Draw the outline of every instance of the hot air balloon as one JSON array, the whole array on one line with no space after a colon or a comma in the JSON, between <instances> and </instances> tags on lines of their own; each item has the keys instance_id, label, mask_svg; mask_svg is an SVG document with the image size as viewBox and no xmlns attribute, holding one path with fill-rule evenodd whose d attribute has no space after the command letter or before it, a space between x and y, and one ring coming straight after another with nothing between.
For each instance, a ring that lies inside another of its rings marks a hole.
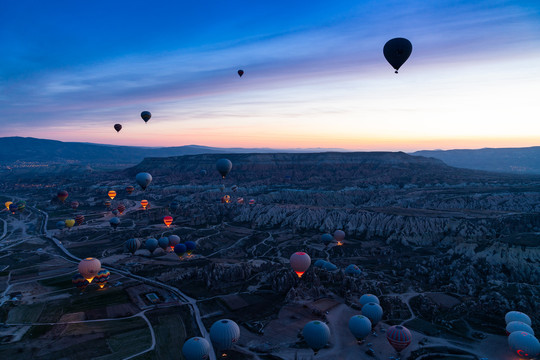
<instances>
[{"instance_id":1,"label":"hot air balloon","mask_svg":"<svg viewBox=\"0 0 540 360\"><path fill-rule=\"evenodd\" d=\"M173 250L175 246L180 243L180 237L176 235L173 234L168 237L169 239L169 245Z\"/></svg>"},{"instance_id":2,"label":"hot air balloon","mask_svg":"<svg viewBox=\"0 0 540 360\"><path fill-rule=\"evenodd\" d=\"M109 220L109 222L111 227L116 230L116 229L120 223L120 219L118 217L114 217Z\"/></svg>"},{"instance_id":3,"label":"hot air balloon","mask_svg":"<svg viewBox=\"0 0 540 360\"><path fill-rule=\"evenodd\" d=\"M184 344L182 348L182 354L186 360L205 360L209 358L210 349L210 345L206 339L199 337L194 337L187 340Z\"/></svg>"},{"instance_id":4,"label":"hot air balloon","mask_svg":"<svg viewBox=\"0 0 540 360\"><path fill-rule=\"evenodd\" d=\"M225 190L225 185L222 184L220 187L220 189L223 193Z\"/></svg>"},{"instance_id":5,"label":"hot air balloon","mask_svg":"<svg viewBox=\"0 0 540 360\"><path fill-rule=\"evenodd\" d=\"M224 203L230 203L230 196L228 195L226 195L222 197L221 202Z\"/></svg>"},{"instance_id":6,"label":"hot air balloon","mask_svg":"<svg viewBox=\"0 0 540 360\"><path fill-rule=\"evenodd\" d=\"M17 209L19 212L23 212L25 210L26 204L24 201L17 203Z\"/></svg>"},{"instance_id":7,"label":"hot air balloon","mask_svg":"<svg viewBox=\"0 0 540 360\"><path fill-rule=\"evenodd\" d=\"M121 204L119 204L117 208L117 209L119 212L121 216L126 209L125 205Z\"/></svg>"},{"instance_id":8,"label":"hot air balloon","mask_svg":"<svg viewBox=\"0 0 540 360\"><path fill-rule=\"evenodd\" d=\"M89 283L80 273L77 273L72 276L72 282L76 287L82 291L83 290L87 287Z\"/></svg>"},{"instance_id":9,"label":"hot air balloon","mask_svg":"<svg viewBox=\"0 0 540 360\"><path fill-rule=\"evenodd\" d=\"M65 228L66 226L65 221L58 221L56 224L57 229L61 230Z\"/></svg>"},{"instance_id":10,"label":"hot air balloon","mask_svg":"<svg viewBox=\"0 0 540 360\"><path fill-rule=\"evenodd\" d=\"M232 191L235 192L238 190L238 186L237 185L233 185L231 188Z\"/></svg>"},{"instance_id":11,"label":"hot air balloon","mask_svg":"<svg viewBox=\"0 0 540 360\"><path fill-rule=\"evenodd\" d=\"M132 253L133 254L139 249L141 244L139 240L138 239L130 238L132 239L128 239L125 243L125 249Z\"/></svg>"},{"instance_id":12,"label":"hot air balloon","mask_svg":"<svg viewBox=\"0 0 540 360\"><path fill-rule=\"evenodd\" d=\"M243 70L238 70L237 72L240 77L243 77L241 76L245 73L244 72Z\"/></svg>"},{"instance_id":13,"label":"hot air balloon","mask_svg":"<svg viewBox=\"0 0 540 360\"><path fill-rule=\"evenodd\" d=\"M6 208L9 212L9 206L14 203L10 201L8 201L6 202L5 203Z\"/></svg>"},{"instance_id":14,"label":"hot air balloon","mask_svg":"<svg viewBox=\"0 0 540 360\"><path fill-rule=\"evenodd\" d=\"M146 200L141 200L141 206L144 207L142 208L146 210L147 205L148 207L149 202Z\"/></svg>"},{"instance_id":15,"label":"hot air balloon","mask_svg":"<svg viewBox=\"0 0 540 360\"><path fill-rule=\"evenodd\" d=\"M143 172L136 174L136 181L138 185L143 189L141 190L145 190L152 180L152 176L149 173Z\"/></svg>"},{"instance_id":16,"label":"hot air balloon","mask_svg":"<svg viewBox=\"0 0 540 360\"><path fill-rule=\"evenodd\" d=\"M80 215L76 215L75 220L75 221L78 226L82 224L83 223L85 218L84 216L79 214Z\"/></svg>"},{"instance_id":17,"label":"hot air balloon","mask_svg":"<svg viewBox=\"0 0 540 360\"><path fill-rule=\"evenodd\" d=\"M241 205L244 204L244 198L242 197L238 197L237 199L237 203Z\"/></svg>"},{"instance_id":18,"label":"hot air balloon","mask_svg":"<svg viewBox=\"0 0 540 360\"><path fill-rule=\"evenodd\" d=\"M518 331L522 331L527 332L533 335L535 334L533 329L528 325L520 321L513 321L509 323L508 323L506 327L506 334L509 335L513 332Z\"/></svg>"},{"instance_id":19,"label":"hot air balloon","mask_svg":"<svg viewBox=\"0 0 540 360\"><path fill-rule=\"evenodd\" d=\"M74 210L78 208L79 206L79 202L75 201L72 201L71 204L72 209L74 209Z\"/></svg>"},{"instance_id":20,"label":"hot air balloon","mask_svg":"<svg viewBox=\"0 0 540 360\"><path fill-rule=\"evenodd\" d=\"M158 246L158 240L154 238L150 238L145 241L145 248L151 252L152 254L154 251Z\"/></svg>"},{"instance_id":21,"label":"hot air balloon","mask_svg":"<svg viewBox=\"0 0 540 360\"><path fill-rule=\"evenodd\" d=\"M15 214L16 213L18 208L16 204L13 203L9 205L9 211L13 214Z\"/></svg>"},{"instance_id":22,"label":"hot air balloon","mask_svg":"<svg viewBox=\"0 0 540 360\"><path fill-rule=\"evenodd\" d=\"M68 195L68 192L64 190L60 190L57 194L57 198L62 202L63 202L67 199Z\"/></svg>"},{"instance_id":23,"label":"hot air balloon","mask_svg":"<svg viewBox=\"0 0 540 360\"><path fill-rule=\"evenodd\" d=\"M370 320L366 316L360 315L355 315L350 318L348 325L350 331L360 344L371 332L372 325Z\"/></svg>"},{"instance_id":24,"label":"hot air balloon","mask_svg":"<svg viewBox=\"0 0 540 360\"><path fill-rule=\"evenodd\" d=\"M81 261L78 266L78 267L79 272L90 284L94 278L97 274L101 268L101 264L99 260L98 259L89 257L82 260Z\"/></svg>"},{"instance_id":25,"label":"hot air balloon","mask_svg":"<svg viewBox=\"0 0 540 360\"><path fill-rule=\"evenodd\" d=\"M380 305L380 301L379 301L378 297L372 294L365 294L361 296L359 300L360 306L364 307L363 306L369 303L375 303Z\"/></svg>"},{"instance_id":26,"label":"hot air balloon","mask_svg":"<svg viewBox=\"0 0 540 360\"><path fill-rule=\"evenodd\" d=\"M169 226L171 225L173 221L173 217L171 216L165 216L163 219L164 222L167 227L171 227Z\"/></svg>"},{"instance_id":27,"label":"hot air balloon","mask_svg":"<svg viewBox=\"0 0 540 360\"><path fill-rule=\"evenodd\" d=\"M207 173L208 172L204 169L203 168L200 172L201 176L205 176Z\"/></svg>"},{"instance_id":28,"label":"hot air balloon","mask_svg":"<svg viewBox=\"0 0 540 360\"><path fill-rule=\"evenodd\" d=\"M362 273L360 268L357 265L351 264L347 266L345 270L345 274L349 275L356 276L360 275Z\"/></svg>"},{"instance_id":29,"label":"hot air balloon","mask_svg":"<svg viewBox=\"0 0 540 360\"><path fill-rule=\"evenodd\" d=\"M116 191L112 190L108 192L108 195L112 201L116 196Z\"/></svg>"},{"instance_id":30,"label":"hot air balloon","mask_svg":"<svg viewBox=\"0 0 540 360\"><path fill-rule=\"evenodd\" d=\"M66 221L65 219L65 224L67 228L72 228L75 224L75 220L73 219L67 219Z\"/></svg>"},{"instance_id":31,"label":"hot air balloon","mask_svg":"<svg viewBox=\"0 0 540 360\"><path fill-rule=\"evenodd\" d=\"M117 209L113 209L112 212L113 215L116 216L120 213L119 212Z\"/></svg>"},{"instance_id":32,"label":"hot air balloon","mask_svg":"<svg viewBox=\"0 0 540 360\"><path fill-rule=\"evenodd\" d=\"M250 199L249 201L249 205L254 205L256 201L254 200L256 199Z\"/></svg>"},{"instance_id":33,"label":"hot air balloon","mask_svg":"<svg viewBox=\"0 0 540 360\"><path fill-rule=\"evenodd\" d=\"M322 270L324 263L325 265L326 261L321 259L319 259L315 261L314 266L314 267L319 268L321 268Z\"/></svg>"},{"instance_id":34,"label":"hot air balloon","mask_svg":"<svg viewBox=\"0 0 540 360\"><path fill-rule=\"evenodd\" d=\"M521 358L529 359L533 359L537 357L540 353L540 342L532 334L522 331L517 331L511 333L508 337L508 342L511 350L515 353Z\"/></svg>"},{"instance_id":35,"label":"hot air balloon","mask_svg":"<svg viewBox=\"0 0 540 360\"><path fill-rule=\"evenodd\" d=\"M338 269L337 266L327 261L326 260L322 266L323 269L327 271L334 271Z\"/></svg>"},{"instance_id":36,"label":"hot air balloon","mask_svg":"<svg viewBox=\"0 0 540 360\"><path fill-rule=\"evenodd\" d=\"M185 253L187 249L185 245L180 243L181 244L176 244L173 249L173 250L178 257L182 257Z\"/></svg>"},{"instance_id":37,"label":"hot air balloon","mask_svg":"<svg viewBox=\"0 0 540 360\"><path fill-rule=\"evenodd\" d=\"M399 325L395 325L388 328L386 332L387 339L391 346L399 353L404 349L411 343L412 337L411 333L406 327Z\"/></svg>"},{"instance_id":38,"label":"hot air balloon","mask_svg":"<svg viewBox=\"0 0 540 360\"><path fill-rule=\"evenodd\" d=\"M169 246L169 239L166 237L161 237L158 241L158 246L164 250Z\"/></svg>"},{"instance_id":39,"label":"hot air balloon","mask_svg":"<svg viewBox=\"0 0 540 360\"><path fill-rule=\"evenodd\" d=\"M185 242L186 250L187 254L190 255L196 247L196 243L192 241L187 241Z\"/></svg>"},{"instance_id":40,"label":"hot air balloon","mask_svg":"<svg viewBox=\"0 0 540 360\"><path fill-rule=\"evenodd\" d=\"M111 203L112 202L108 200L104 202L104 205L108 208L106 209L110 209Z\"/></svg>"},{"instance_id":41,"label":"hot air balloon","mask_svg":"<svg viewBox=\"0 0 540 360\"><path fill-rule=\"evenodd\" d=\"M505 316L505 320L506 324L507 324L513 321L519 321L524 323L530 326L532 325L532 322L529 316L522 312L516 311L509 311L511 312L507 312Z\"/></svg>"},{"instance_id":42,"label":"hot air balloon","mask_svg":"<svg viewBox=\"0 0 540 360\"><path fill-rule=\"evenodd\" d=\"M345 236L345 232L344 232L341 230L337 230L334 232L334 236L333 236L336 241L338 246L344 245L343 244L343 243Z\"/></svg>"},{"instance_id":43,"label":"hot air balloon","mask_svg":"<svg viewBox=\"0 0 540 360\"><path fill-rule=\"evenodd\" d=\"M326 245L327 245L333 242L334 238L331 234L327 233L326 233L321 236L321 241Z\"/></svg>"},{"instance_id":44,"label":"hot air balloon","mask_svg":"<svg viewBox=\"0 0 540 360\"><path fill-rule=\"evenodd\" d=\"M412 45L410 41L404 38L395 38L390 40L384 45L383 52L385 58L395 70L396 75L400 67L404 64L411 54L412 50Z\"/></svg>"},{"instance_id":45,"label":"hot air balloon","mask_svg":"<svg viewBox=\"0 0 540 360\"><path fill-rule=\"evenodd\" d=\"M240 330L238 325L234 321L227 319L217 320L211 327L210 330L210 337L213 344L215 348L219 351L223 351L231 349L238 341L240 336Z\"/></svg>"},{"instance_id":46,"label":"hot air balloon","mask_svg":"<svg viewBox=\"0 0 540 360\"><path fill-rule=\"evenodd\" d=\"M374 328L380 320L381 320L383 315L383 311L380 305L372 302L370 302L362 307L361 311L363 315L370 319L371 323Z\"/></svg>"},{"instance_id":47,"label":"hot air balloon","mask_svg":"<svg viewBox=\"0 0 540 360\"><path fill-rule=\"evenodd\" d=\"M327 344L330 338L330 330L326 324L320 321L316 320L307 323L302 330L302 334L305 340L309 347L311 347L316 355L320 349L324 348Z\"/></svg>"},{"instance_id":48,"label":"hot air balloon","mask_svg":"<svg viewBox=\"0 0 540 360\"><path fill-rule=\"evenodd\" d=\"M120 124L116 124L115 123L114 128L118 133L122 128L122 125Z\"/></svg>"},{"instance_id":49,"label":"hot air balloon","mask_svg":"<svg viewBox=\"0 0 540 360\"><path fill-rule=\"evenodd\" d=\"M293 254L292 254L290 258L290 262L291 266L298 276L300 279L306 270L310 267L311 263L311 259L309 255L303 252L297 252Z\"/></svg>"},{"instance_id":50,"label":"hot air balloon","mask_svg":"<svg viewBox=\"0 0 540 360\"><path fill-rule=\"evenodd\" d=\"M142 112L141 113L141 117L145 122L146 123L150 120L151 116L151 113L148 111L144 111Z\"/></svg>"},{"instance_id":51,"label":"hot air balloon","mask_svg":"<svg viewBox=\"0 0 540 360\"><path fill-rule=\"evenodd\" d=\"M129 196L130 195L131 195L135 189L133 186L127 186L126 189L125 189Z\"/></svg>"},{"instance_id":52,"label":"hot air balloon","mask_svg":"<svg viewBox=\"0 0 540 360\"><path fill-rule=\"evenodd\" d=\"M108 270L104 269L100 269L94 278L95 283L99 285L100 288L103 288L106 284L108 281L110 277L110 273Z\"/></svg>"},{"instance_id":53,"label":"hot air balloon","mask_svg":"<svg viewBox=\"0 0 540 360\"><path fill-rule=\"evenodd\" d=\"M173 211L175 212L179 207L181 205L176 201L174 201L170 203L169 208Z\"/></svg>"},{"instance_id":54,"label":"hot air balloon","mask_svg":"<svg viewBox=\"0 0 540 360\"><path fill-rule=\"evenodd\" d=\"M232 162L229 160L225 158L221 158L223 159L219 159L216 164L216 167L218 171L221 175L224 180L225 178L231 170L232 168Z\"/></svg>"}]
</instances>

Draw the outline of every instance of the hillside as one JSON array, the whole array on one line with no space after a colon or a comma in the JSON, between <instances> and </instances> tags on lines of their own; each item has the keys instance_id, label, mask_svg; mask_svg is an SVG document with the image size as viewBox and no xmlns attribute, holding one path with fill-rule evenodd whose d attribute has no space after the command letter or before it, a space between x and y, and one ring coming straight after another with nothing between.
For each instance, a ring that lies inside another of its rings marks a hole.
<instances>
[{"instance_id":1,"label":"hillside","mask_svg":"<svg viewBox=\"0 0 540 360\"><path fill-rule=\"evenodd\" d=\"M419 151L412 154L420 156L431 157L441 160L451 166L462 168L501 172L517 173L540 174L540 145L535 147L517 148L488 148L472 150L445 150Z\"/></svg>"}]
</instances>

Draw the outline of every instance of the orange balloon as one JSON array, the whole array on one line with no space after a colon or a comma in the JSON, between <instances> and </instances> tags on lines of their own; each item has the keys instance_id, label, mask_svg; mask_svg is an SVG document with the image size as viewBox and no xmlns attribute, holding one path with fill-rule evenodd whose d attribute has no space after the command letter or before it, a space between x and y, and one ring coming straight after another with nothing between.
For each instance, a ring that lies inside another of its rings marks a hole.
<instances>
[{"instance_id":1,"label":"orange balloon","mask_svg":"<svg viewBox=\"0 0 540 360\"><path fill-rule=\"evenodd\" d=\"M148 205L150 203L146 200L142 200L141 203L141 205L145 210Z\"/></svg>"},{"instance_id":2,"label":"orange balloon","mask_svg":"<svg viewBox=\"0 0 540 360\"><path fill-rule=\"evenodd\" d=\"M171 216L166 216L162 219L168 228L172 223L173 221L173 217Z\"/></svg>"},{"instance_id":3,"label":"orange balloon","mask_svg":"<svg viewBox=\"0 0 540 360\"><path fill-rule=\"evenodd\" d=\"M108 195L111 199L112 201L116 196L116 191L111 190L111 191L108 192Z\"/></svg>"}]
</instances>

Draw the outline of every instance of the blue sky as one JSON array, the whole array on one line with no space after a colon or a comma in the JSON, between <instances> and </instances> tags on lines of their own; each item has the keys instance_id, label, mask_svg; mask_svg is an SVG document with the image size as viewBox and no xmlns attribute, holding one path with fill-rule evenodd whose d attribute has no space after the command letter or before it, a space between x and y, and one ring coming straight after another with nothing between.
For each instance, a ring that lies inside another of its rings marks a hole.
<instances>
[{"instance_id":1,"label":"blue sky","mask_svg":"<svg viewBox=\"0 0 540 360\"><path fill-rule=\"evenodd\" d=\"M540 92L540 2L534 1L337 1L215 1L195 2L101 1L87 2L65 1L13 1L0 4L0 104L3 114L1 136L32 136L63 140L151 146L197 144L214 146L327 147L366 150L413 150L417 149L539 145L538 96ZM384 43L394 37L407 37L413 44L413 54L397 76L381 55ZM144 110L152 111L153 117L146 125L138 115ZM111 126L119 122L125 127L118 135ZM241 68L246 74L240 79L235 72Z\"/></svg>"}]
</instances>

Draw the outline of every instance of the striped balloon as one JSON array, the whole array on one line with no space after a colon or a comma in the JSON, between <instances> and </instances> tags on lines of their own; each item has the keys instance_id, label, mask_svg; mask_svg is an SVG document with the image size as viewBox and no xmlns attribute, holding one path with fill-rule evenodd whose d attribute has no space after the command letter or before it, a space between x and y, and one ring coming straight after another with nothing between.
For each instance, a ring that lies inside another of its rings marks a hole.
<instances>
[{"instance_id":1,"label":"striped balloon","mask_svg":"<svg viewBox=\"0 0 540 360\"><path fill-rule=\"evenodd\" d=\"M72 279L72 283L78 288L82 290L88 286L89 282L79 273L77 273L73 275Z\"/></svg>"},{"instance_id":2,"label":"striped balloon","mask_svg":"<svg viewBox=\"0 0 540 360\"><path fill-rule=\"evenodd\" d=\"M140 248L141 244L141 243L138 239L130 238L132 239L128 239L125 243L125 246L126 250L127 250L133 254Z\"/></svg>"},{"instance_id":3,"label":"striped balloon","mask_svg":"<svg viewBox=\"0 0 540 360\"><path fill-rule=\"evenodd\" d=\"M75 221L77 225L81 225L84 221L85 217L82 215L78 215L75 217Z\"/></svg>"},{"instance_id":4,"label":"striped balloon","mask_svg":"<svg viewBox=\"0 0 540 360\"><path fill-rule=\"evenodd\" d=\"M104 269L100 269L100 270L94 278L95 283L99 285L100 288L103 288L106 284L108 281L110 276L110 272L108 270Z\"/></svg>"},{"instance_id":5,"label":"striped balloon","mask_svg":"<svg viewBox=\"0 0 540 360\"><path fill-rule=\"evenodd\" d=\"M404 349L411 343L412 337L411 333L406 327L399 325L389 327L386 332L388 341L393 348L398 352L402 351Z\"/></svg>"}]
</instances>

